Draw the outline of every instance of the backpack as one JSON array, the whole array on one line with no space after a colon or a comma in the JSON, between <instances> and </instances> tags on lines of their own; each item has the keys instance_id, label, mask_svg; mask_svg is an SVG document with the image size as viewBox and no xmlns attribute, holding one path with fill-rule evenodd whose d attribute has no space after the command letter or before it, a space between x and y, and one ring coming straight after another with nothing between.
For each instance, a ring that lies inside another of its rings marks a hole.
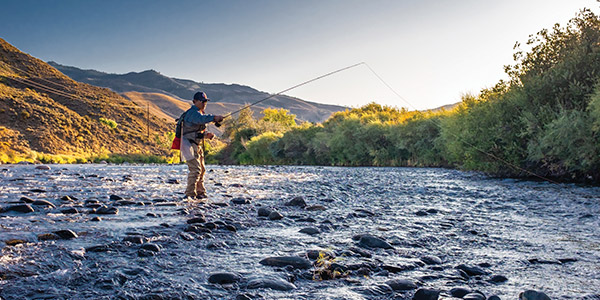
<instances>
[{"instance_id":1,"label":"backpack","mask_svg":"<svg viewBox=\"0 0 600 300\"><path fill-rule=\"evenodd\" d=\"M178 150L180 150L182 127L183 120L187 111L186 111L177 119L176 120L175 137L172 144L171 149Z\"/></svg>"}]
</instances>

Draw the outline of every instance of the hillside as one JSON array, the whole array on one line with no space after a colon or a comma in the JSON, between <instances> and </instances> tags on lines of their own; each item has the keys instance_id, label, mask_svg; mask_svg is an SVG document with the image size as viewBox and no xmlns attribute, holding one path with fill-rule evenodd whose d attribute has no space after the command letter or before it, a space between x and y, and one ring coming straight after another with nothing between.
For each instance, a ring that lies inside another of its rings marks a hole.
<instances>
[{"instance_id":1,"label":"hillside","mask_svg":"<svg viewBox=\"0 0 600 300\"><path fill-rule=\"evenodd\" d=\"M0 38L0 151L4 158L16 155L31 155L31 151L47 154L74 155L85 157L110 153L141 153L163 155L169 154L165 146L157 144L155 134L167 132L171 127L166 120L151 115L148 120L145 106L141 107L110 90L74 81L46 63L22 52ZM151 133L149 142L147 134L147 120L149 122Z\"/></svg>"},{"instance_id":2,"label":"hillside","mask_svg":"<svg viewBox=\"0 0 600 300\"><path fill-rule=\"evenodd\" d=\"M153 70L149 70L137 73L133 72L125 74L110 74L92 70L84 70L74 67L61 65L54 62L48 63L66 75L77 81L111 89L128 97L128 92L138 92L135 97L142 98L152 102L159 99L155 94L162 94L183 101L189 101L197 90L205 91L212 101L208 108L211 113L225 113L237 110L243 105L255 102L268 97L268 93L258 91L250 87L236 84L201 83L188 80L167 77ZM313 122L323 122L334 112L347 110L347 107L315 103L284 95L279 95L260 103L253 109L258 112L268 107L288 109L291 113L296 115L298 119ZM162 106L157 104L166 115L179 116L182 111L171 105Z\"/></svg>"}]
</instances>

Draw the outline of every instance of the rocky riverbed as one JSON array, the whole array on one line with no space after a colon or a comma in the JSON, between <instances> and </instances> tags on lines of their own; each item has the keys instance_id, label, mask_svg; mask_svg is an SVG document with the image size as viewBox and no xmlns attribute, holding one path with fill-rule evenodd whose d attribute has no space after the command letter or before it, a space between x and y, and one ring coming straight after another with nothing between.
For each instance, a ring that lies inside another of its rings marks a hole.
<instances>
[{"instance_id":1,"label":"rocky riverbed","mask_svg":"<svg viewBox=\"0 0 600 300\"><path fill-rule=\"evenodd\" d=\"M487 299L545 299L541 292L553 299L600 299L600 188L573 185L489 178L479 174L442 169L389 168L261 167L209 166L206 180L209 197L206 201L182 201L186 171L185 166L123 165L5 165L0 167L0 299L412 299L462 298L468 300Z\"/></svg>"}]
</instances>

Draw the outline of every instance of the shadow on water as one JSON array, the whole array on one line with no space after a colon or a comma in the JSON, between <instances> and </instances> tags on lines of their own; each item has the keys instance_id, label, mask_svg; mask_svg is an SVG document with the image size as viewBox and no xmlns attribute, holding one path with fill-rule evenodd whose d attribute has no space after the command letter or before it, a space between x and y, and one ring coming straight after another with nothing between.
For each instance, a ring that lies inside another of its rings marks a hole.
<instances>
[{"instance_id":1,"label":"shadow on water","mask_svg":"<svg viewBox=\"0 0 600 300\"><path fill-rule=\"evenodd\" d=\"M418 288L439 289L441 297L450 297L453 288L461 287L511 300L527 289L541 290L552 298L579 298L596 294L600 283L600 251L599 188L568 184L554 185L542 182L488 178L478 174L443 169L262 166L209 166L206 183L210 195L208 201L181 201L186 173L185 166L121 165L57 165L46 171L28 166L2 166L0 184L0 269L0 298L9 299L243 299L410 299ZM265 259L286 257L294 262L274 263Z\"/></svg>"}]
</instances>

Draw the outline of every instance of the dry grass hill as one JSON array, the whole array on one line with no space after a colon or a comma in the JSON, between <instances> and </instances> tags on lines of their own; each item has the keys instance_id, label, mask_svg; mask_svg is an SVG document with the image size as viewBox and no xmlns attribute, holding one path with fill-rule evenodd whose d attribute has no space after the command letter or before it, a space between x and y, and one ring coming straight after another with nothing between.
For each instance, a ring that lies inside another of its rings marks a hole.
<instances>
[{"instance_id":1,"label":"dry grass hill","mask_svg":"<svg viewBox=\"0 0 600 300\"><path fill-rule=\"evenodd\" d=\"M157 117L152 114L148 117L146 107L131 101L108 89L74 81L46 63L22 52L0 38L0 155L0 160L5 161L11 157L27 155L34 153L87 157L109 153L134 153L164 155L169 154L164 140L160 140L164 132L172 130L167 117L163 115ZM147 134L147 120L152 131L149 140Z\"/></svg>"}]
</instances>

